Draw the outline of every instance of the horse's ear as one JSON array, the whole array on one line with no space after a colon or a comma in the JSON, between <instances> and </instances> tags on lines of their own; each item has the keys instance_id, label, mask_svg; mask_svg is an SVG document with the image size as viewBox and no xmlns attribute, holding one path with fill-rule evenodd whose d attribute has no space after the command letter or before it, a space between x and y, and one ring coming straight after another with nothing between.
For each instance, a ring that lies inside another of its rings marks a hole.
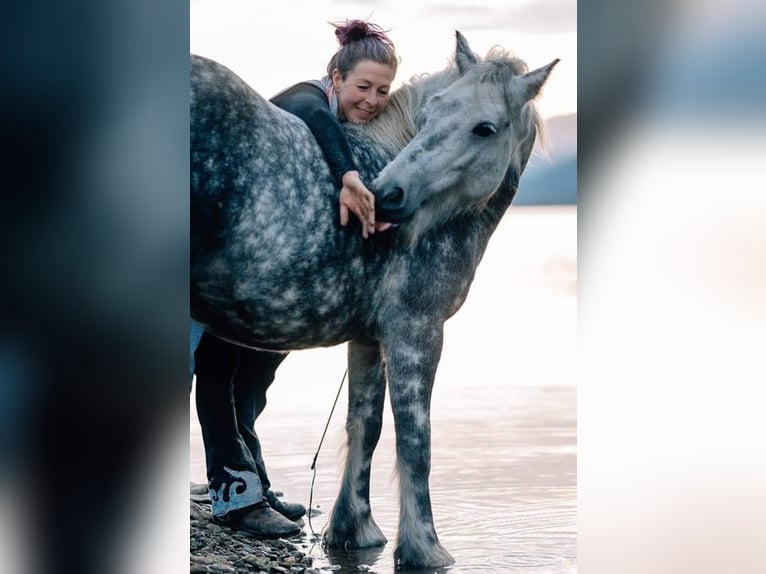
<instances>
[{"instance_id":1,"label":"horse's ear","mask_svg":"<svg viewBox=\"0 0 766 574\"><path fill-rule=\"evenodd\" d=\"M455 59L460 75L464 75L469 68L478 63L478 58L472 51L465 37L458 31L456 31L456 46Z\"/></svg>"},{"instance_id":2,"label":"horse's ear","mask_svg":"<svg viewBox=\"0 0 766 574\"><path fill-rule=\"evenodd\" d=\"M536 97L547 79L551 71L561 59L556 59L545 66L532 71L524 75L516 81L520 91L522 101L526 102Z\"/></svg>"}]
</instances>

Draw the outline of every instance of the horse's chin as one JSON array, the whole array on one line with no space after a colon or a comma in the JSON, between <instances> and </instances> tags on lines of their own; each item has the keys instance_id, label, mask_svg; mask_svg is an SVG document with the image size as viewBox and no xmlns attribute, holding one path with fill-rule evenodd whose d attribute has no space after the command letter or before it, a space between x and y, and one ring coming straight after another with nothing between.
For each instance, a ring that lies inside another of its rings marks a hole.
<instances>
[{"instance_id":1,"label":"horse's chin","mask_svg":"<svg viewBox=\"0 0 766 574\"><path fill-rule=\"evenodd\" d=\"M466 211L479 208L479 202L467 207L456 195L452 189L442 194L430 197L420 205L414 214L401 229L406 242L412 247L433 228L451 221ZM480 203L485 204L488 198L484 198Z\"/></svg>"},{"instance_id":2,"label":"horse's chin","mask_svg":"<svg viewBox=\"0 0 766 574\"><path fill-rule=\"evenodd\" d=\"M406 208L394 209L388 209L376 206L375 212L376 220L383 222L387 222L396 225L404 224L412 220L416 213L416 210Z\"/></svg>"}]
</instances>

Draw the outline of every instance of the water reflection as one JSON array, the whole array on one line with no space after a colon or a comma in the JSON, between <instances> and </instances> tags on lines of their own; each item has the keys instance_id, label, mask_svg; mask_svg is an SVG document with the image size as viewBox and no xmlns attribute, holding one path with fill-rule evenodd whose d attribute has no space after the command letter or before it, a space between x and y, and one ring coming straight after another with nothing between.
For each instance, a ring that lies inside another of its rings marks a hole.
<instances>
[{"instance_id":1,"label":"water reflection","mask_svg":"<svg viewBox=\"0 0 766 574\"><path fill-rule=\"evenodd\" d=\"M432 468L430 481L435 524L440 541L456 560L455 566L432 572L469 573L485 572L566 574L576 571L576 389L574 385L576 320L576 210L528 208L509 213L492 239L464 308L445 327L445 343L432 398ZM310 466L345 367L345 346L295 353L285 361L269 394L269 404L257 424L273 486L285 492L285 499L308 504L312 475ZM326 550L313 540L307 524L301 545L321 571L392 573L398 516L398 496L395 472L393 420L387 403L382 435L372 463L371 506L374 518L389 541L384 547L354 551ZM325 527L340 484L340 463L344 440L345 405L340 401L318 459L312 502L323 513L312 517L312 527L319 533ZM196 417L191 418L191 473L193 481L204 482L204 457Z\"/></svg>"},{"instance_id":2,"label":"water reflection","mask_svg":"<svg viewBox=\"0 0 766 574\"><path fill-rule=\"evenodd\" d=\"M383 546L370 549L347 550L326 549L326 557L329 564L340 567L337 571L349 571L358 572L363 571L374 572L374 566L378 563L389 544Z\"/></svg>"}]
</instances>

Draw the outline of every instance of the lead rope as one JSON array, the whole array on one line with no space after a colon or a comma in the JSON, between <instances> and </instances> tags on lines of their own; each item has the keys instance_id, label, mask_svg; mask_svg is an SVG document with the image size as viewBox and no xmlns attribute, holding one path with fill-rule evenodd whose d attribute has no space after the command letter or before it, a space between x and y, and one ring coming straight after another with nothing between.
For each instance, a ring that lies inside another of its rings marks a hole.
<instances>
[{"instance_id":1,"label":"lead rope","mask_svg":"<svg viewBox=\"0 0 766 574\"><path fill-rule=\"evenodd\" d=\"M320 536L314 531L311 521L313 497L313 492L316 475L316 462L332 417L345 380L349 369L346 368L333 404L325 427L310 468L313 472L311 484L309 504L308 515L308 523L313 536L316 538Z\"/></svg>"}]
</instances>

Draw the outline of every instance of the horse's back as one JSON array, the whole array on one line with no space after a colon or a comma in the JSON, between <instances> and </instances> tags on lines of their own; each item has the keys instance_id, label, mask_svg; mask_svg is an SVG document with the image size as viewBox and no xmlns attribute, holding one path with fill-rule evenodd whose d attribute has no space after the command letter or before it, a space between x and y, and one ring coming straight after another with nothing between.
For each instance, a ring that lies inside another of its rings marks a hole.
<instances>
[{"instance_id":1,"label":"horse's back","mask_svg":"<svg viewBox=\"0 0 766 574\"><path fill-rule=\"evenodd\" d=\"M192 202L195 193L203 190L207 193L237 185L241 187L248 173L269 175L267 165L256 171L259 160L268 161L270 148L283 137L282 132L300 130L298 119L284 113L262 97L237 75L223 65L208 59L191 55L191 70L190 133ZM199 178L215 176L212 180L206 179L202 186Z\"/></svg>"},{"instance_id":2,"label":"horse's back","mask_svg":"<svg viewBox=\"0 0 766 574\"><path fill-rule=\"evenodd\" d=\"M321 190L307 190L304 181L329 181L329 172L313 137L303 122L278 108L261 96L236 74L221 64L199 56L191 55L190 139L192 255L221 249L227 242L233 228L241 225L244 217L253 218L252 229L263 228L291 210L294 214L309 191L320 194ZM287 156L296 161L284 161Z\"/></svg>"},{"instance_id":3,"label":"horse's back","mask_svg":"<svg viewBox=\"0 0 766 574\"><path fill-rule=\"evenodd\" d=\"M267 102L231 70L216 62L199 56L192 55L190 73L191 96L190 107L190 145L192 152L203 151L210 153L239 153L245 149L225 149L230 142L245 139L252 134L252 127L261 117L273 114Z\"/></svg>"}]
</instances>

